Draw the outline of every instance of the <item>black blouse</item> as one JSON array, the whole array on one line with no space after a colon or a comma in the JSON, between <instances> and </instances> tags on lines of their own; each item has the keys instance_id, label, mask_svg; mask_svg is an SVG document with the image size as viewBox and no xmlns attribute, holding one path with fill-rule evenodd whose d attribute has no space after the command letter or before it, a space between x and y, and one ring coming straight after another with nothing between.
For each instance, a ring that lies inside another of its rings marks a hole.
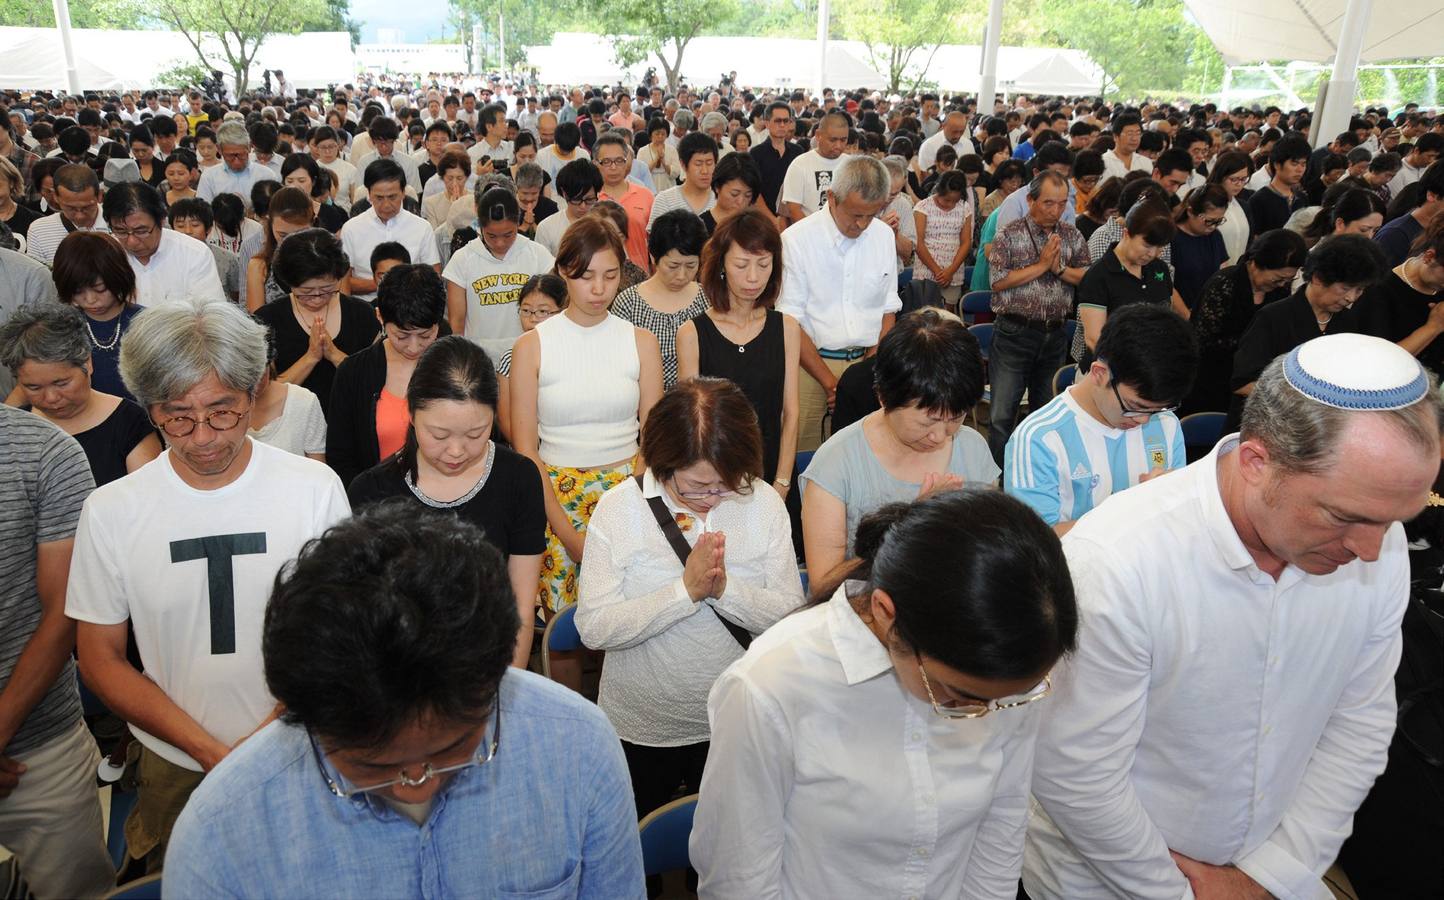
<instances>
[{"instance_id":1,"label":"black blouse","mask_svg":"<svg viewBox=\"0 0 1444 900\"><path fill-rule=\"evenodd\" d=\"M276 348L275 366L278 373L285 372L306 354L311 340L296 318L288 298L263 305L254 315L272 329ZM341 310L341 324L333 343L348 356L370 346L380 332L380 325L371 306L363 301L342 294L339 298ZM325 413L328 409L336 367L324 357L300 385L315 393Z\"/></svg>"}]
</instances>

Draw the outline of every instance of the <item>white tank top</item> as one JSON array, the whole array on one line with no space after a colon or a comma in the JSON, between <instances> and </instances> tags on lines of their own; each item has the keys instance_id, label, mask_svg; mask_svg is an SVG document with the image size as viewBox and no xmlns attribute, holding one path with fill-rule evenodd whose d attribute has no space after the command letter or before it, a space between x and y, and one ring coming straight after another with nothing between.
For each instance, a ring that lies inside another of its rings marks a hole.
<instances>
[{"instance_id":1,"label":"white tank top","mask_svg":"<svg viewBox=\"0 0 1444 900\"><path fill-rule=\"evenodd\" d=\"M639 436L640 368L634 325L612 315L592 327L583 327L564 314L550 317L536 327L541 355L538 376L538 431L540 456L549 466L592 467L626 459L637 453Z\"/></svg>"}]
</instances>

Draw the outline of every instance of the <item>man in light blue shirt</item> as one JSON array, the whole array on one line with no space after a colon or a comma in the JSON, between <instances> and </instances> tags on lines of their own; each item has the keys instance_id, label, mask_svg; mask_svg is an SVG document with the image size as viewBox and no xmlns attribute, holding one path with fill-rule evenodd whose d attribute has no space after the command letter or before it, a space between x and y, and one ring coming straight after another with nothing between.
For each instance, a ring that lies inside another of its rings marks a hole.
<instances>
[{"instance_id":1,"label":"man in light blue shirt","mask_svg":"<svg viewBox=\"0 0 1444 900\"><path fill-rule=\"evenodd\" d=\"M1062 536L1086 513L1114 493L1187 465L1181 426L1173 410L1191 389L1198 360L1197 344L1189 324L1165 307L1142 303L1126 306L1110 314L1103 328L1092 367L1070 387L1022 421L1005 446L1003 488L1029 505Z\"/></svg>"},{"instance_id":2,"label":"man in light blue shirt","mask_svg":"<svg viewBox=\"0 0 1444 900\"><path fill-rule=\"evenodd\" d=\"M1072 226L1076 221L1076 193L1071 177L1071 156L1064 142L1051 140L1034 154L1034 171L1052 170L1064 177L1068 184L1068 200L1060 220ZM1027 184L1014 191L1000 204L996 212L998 217L995 230L999 232L1009 224L1027 215L1029 210L1027 199Z\"/></svg>"},{"instance_id":3,"label":"man in light blue shirt","mask_svg":"<svg viewBox=\"0 0 1444 900\"><path fill-rule=\"evenodd\" d=\"M241 122L233 120L222 124L217 131L216 138L223 164L204 169L197 187L197 196L208 203L221 193L233 193L241 199L247 210L251 209L251 190L258 181L280 181L276 170L252 160L249 133Z\"/></svg>"},{"instance_id":4,"label":"man in light blue shirt","mask_svg":"<svg viewBox=\"0 0 1444 900\"><path fill-rule=\"evenodd\" d=\"M163 889L165 897L452 897L643 898L645 891L634 801L620 743L603 713L579 695L536 675L510 667L519 621L505 561L476 527L415 503L384 505L333 528L306 548L277 585L267 611L262 644L267 684L285 712L238 746L197 788L177 823L167 855Z\"/></svg>"}]
</instances>

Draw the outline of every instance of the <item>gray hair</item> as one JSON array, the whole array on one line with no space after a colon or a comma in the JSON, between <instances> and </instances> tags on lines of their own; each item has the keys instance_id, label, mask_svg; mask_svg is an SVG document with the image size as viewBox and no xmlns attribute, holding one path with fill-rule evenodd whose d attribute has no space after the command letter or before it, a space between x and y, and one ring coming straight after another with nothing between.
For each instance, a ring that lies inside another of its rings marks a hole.
<instances>
[{"instance_id":1,"label":"gray hair","mask_svg":"<svg viewBox=\"0 0 1444 900\"><path fill-rule=\"evenodd\" d=\"M893 179L900 178L906 178L907 174L907 161L903 156L894 154L886 156L881 160L883 164Z\"/></svg>"},{"instance_id":2,"label":"gray hair","mask_svg":"<svg viewBox=\"0 0 1444 900\"><path fill-rule=\"evenodd\" d=\"M689 111L684 109L680 109L674 114L673 123L675 126L689 131L695 128L696 122L694 115Z\"/></svg>"},{"instance_id":3,"label":"gray hair","mask_svg":"<svg viewBox=\"0 0 1444 900\"><path fill-rule=\"evenodd\" d=\"M1284 374L1285 354L1274 359L1261 373L1244 405L1240 430L1241 440L1256 440L1267 448L1273 465L1287 474L1321 474L1340 461L1335 448L1349 423L1363 416L1378 417L1388 421L1409 444L1437 456L1441 437L1444 433L1444 408L1441 404L1436 376L1426 369L1428 388L1425 397L1399 410L1375 411L1343 410L1312 400L1290 385Z\"/></svg>"},{"instance_id":4,"label":"gray hair","mask_svg":"<svg viewBox=\"0 0 1444 900\"><path fill-rule=\"evenodd\" d=\"M119 367L125 386L143 407L175 400L186 394L213 372L224 387L254 396L267 366L266 328L233 304L218 300L190 299L148 308L135 317L122 342Z\"/></svg>"},{"instance_id":5,"label":"gray hair","mask_svg":"<svg viewBox=\"0 0 1444 900\"><path fill-rule=\"evenodd\" d=\"M725 129L728 123L728 118L720 112L712 111L703 116L700 125L701 130L706 131L719 126Z\"/></svg>"},{"instance_id":6,"label":"gray hair","mask_svg":"<svg viewBox=\"0 0 1444 900\"><path fill-rule=\"evenodd\" d=\"M23 306L0 327L0 362L18 377L20 367L26 362L65 363L82 368L92 357L83 314L75 307L50 303Z\"/></svg>"},{"instance_id":7,"label":"gray hair","mask_svg":"<svg viewBox=\"0 0 1444 900\"><path fill-rule=\"evenodd\" d=\"M1051 169L1042 169L1032 180L1027 187L1027 199L1035 200L1039 197L1044 186L1048 184L1063 186L1066 191L1068 184L1066 177Z\"/></svg>"},{"instance_id":8,"label":"gray hair","mask_svg":"<svg viewBox=\"0 0 1444 900\"><path fill-rule=\"evenodd\" d=\"M249 146L250 142L249 134L243 122L238 120L228 120L223 122L216 131L216 145L226 145L235 146L242 145Z\"/></svg>"},{"instance_id":9,"label":"gray hair","mask_svg":"<svg viewBox=\"0 0 1444 900\"><path fill-rule=\"evenodd\" d=\"M526 163L517 168L515 175L515 185L518 190L524 189L543 188L545 180L544 172L537 163Z\"/></svg>"},{"instance_id":10,"label":"gray hair","mask_svg":"<svg viewBox=\"0 0 1444 900\"><path fill-rule=\"evenodd\" d=\"M857 155L846 158L834 171L830 191L840 202L853 194L858 194L864 203L871 204L883 203L887 200L891 187L891 176L883 163L869 156Z\"/></svg>"},{"instance_id":11,"label":"gray hair","mask_svg":"<svg viewBox=\"0 0 1444 900\"><path fill-rule=\"evenodd\" d=\"M475 180L473 198L476 209L481 209L481 198L485 192L493 187L500 187L506 190L515 197L518 188L509 175L499 172L494 172Z\"/></svg>"}]
</instances>

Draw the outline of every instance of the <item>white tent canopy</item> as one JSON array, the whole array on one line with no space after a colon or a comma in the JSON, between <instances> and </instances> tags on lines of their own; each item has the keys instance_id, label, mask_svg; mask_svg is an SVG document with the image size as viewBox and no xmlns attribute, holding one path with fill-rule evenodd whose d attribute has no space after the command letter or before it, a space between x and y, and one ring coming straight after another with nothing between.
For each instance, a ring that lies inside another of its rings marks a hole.
<instances>
[{"instance_id":1,"label":"white tent canopy","mask_svg":"<svg viewBox=\"0 0 1444 900\"><path fill-rule=\"evenodd\" d=\"M1262 0L1184 0L1189 11L1230 65L1267 60L1333 61L1348 0ZM1444 52L1444 4L1439 0L1374 0L1373 13L1363 39L1360 61L1365 63L1396 59L1433 57Z\"/></svg>"},{"instance_id":2,"label":"white tent canopy","mask_svg":"<svg viewBox=\"0 0 1444 900\"><path fill-rule=\"evenodd\" d=\"M683 78L694 83L715 83L719 75L735 70L742 85L794 87L811 90L815 76L817 53L815 40L744 37L702 37L690 42L683 57ZM1001 47L998 61L999 85L1010 92L1073 94L1097 92L1102 75L1082 51L1027 47ZM625 70L614 62L612 42L601 36L576 33L556 33L550 46L526 47L528 62L547 83L600 84L637 79L648 66L655 66L661 75L661 64L654 58ZM888 79L871 64L866 47L859 42L828 41L827 84L839 88L885 89ZM977 91L982 49L975 45L941 45L933 55L925 78L946 90ZM909 83L929 54L931 47L915 53L904 83Z\"/></svg>"},{"instance_id":3,"label":"white tent canopy","mask_svg":"<svg viewBox=\"0 0 1444 900\"><path fill-rule=\"evenodd\" d=\"M71 29L82 89L144 88L156 85L156 75L178 64L196 64L195 51L182 34L172 31ZM299 87L324 87L328 84L353 81L357 65L346 32L310 32L296 35L274 35L264 42L251 72L252 83L260 84L262 69L282 69L289 81ZM0 27L0 89L66 89L64 62L58 28ZM218 62L225 57L215 52L211 57ZM228 68L217 65L229 77Z\"/></svg>"}]
</instances>

